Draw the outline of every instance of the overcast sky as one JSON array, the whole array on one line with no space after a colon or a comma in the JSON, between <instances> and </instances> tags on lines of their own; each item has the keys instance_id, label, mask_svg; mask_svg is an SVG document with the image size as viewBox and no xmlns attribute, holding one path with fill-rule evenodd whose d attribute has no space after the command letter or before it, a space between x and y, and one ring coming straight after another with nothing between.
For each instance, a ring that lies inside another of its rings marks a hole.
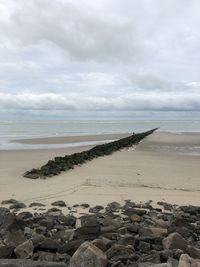
<instances>
[{"instance_id":1,"label":"overcast sky","mask_svg":"<svg viewBox=\"0 0 200 267\"><path fill-rule=\"evenodd\" d=\"M171 114L184 117L200 116L200 0L194 0L76 0L0 0L0 119L13 117L20 118L28 116L34 118L51 117L81 118L85 116L93 118L104 117L142 117L142 114L161 115Z\"/></svg>"}]
</instances>

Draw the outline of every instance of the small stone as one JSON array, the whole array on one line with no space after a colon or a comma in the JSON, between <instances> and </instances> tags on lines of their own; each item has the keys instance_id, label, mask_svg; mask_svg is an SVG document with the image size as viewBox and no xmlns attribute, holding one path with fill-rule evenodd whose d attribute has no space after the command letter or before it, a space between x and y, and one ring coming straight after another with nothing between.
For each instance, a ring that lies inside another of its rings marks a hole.
<instances>
[{"instance_id":1,"label":"small stone","mask_svg":"<svg viewBox=\"0 0 200 267\"><path fill-rule=\"evenodd\" d=\"M139 216L140 215L134 214L130 216L130 220L133 222L141 222L141 217Z\"/></svg>"},{"instance_id":2,"label":"small stone","mask_svg":"<svg viewBox=\"0 0 200 267\"><path fill-rule=\"evenodd\" d=\"M60 200L58 201L56 201L51 204L51 205L55 206L66 207L66 203L64 201Z\"/></svg>"},{"instance_id":3,"label":"small stone","mask_svg":"<svg viewBox=\"0 0 200 267\"><path fill-rule=\"evenodd\" d=\"M16 202L18 203L13 204L8 208L11 209L17 209L26 208L26 205L25 204L21 202Z\"/></svg>"},{"instance_id":4,"label":"small stone","mask_svg":"<svg viewBox=\"0 0 200 267\"><path fill-rule=\"evenodd\" d=\"M29 207L42 207L46 205L43 204L38 202L34 202L30 204Z\"/></svg>"}]
</instances>

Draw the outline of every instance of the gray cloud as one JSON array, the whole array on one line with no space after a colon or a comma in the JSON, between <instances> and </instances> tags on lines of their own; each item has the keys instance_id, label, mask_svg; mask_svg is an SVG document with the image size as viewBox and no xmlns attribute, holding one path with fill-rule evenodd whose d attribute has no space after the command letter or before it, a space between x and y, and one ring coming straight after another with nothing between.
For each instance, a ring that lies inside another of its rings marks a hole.
<instances>
[{"instance_id":1,"label":"gray cloud","mask_svg":"<svg viewBox=\"0 0 200 267\"><path fill-rule=\"evenodd\" d=\"M144 93L136 93L119 96L114 98L110 97L88 97L82 96L80 100L80 95L70 94L72 95L50 94L47 93L43 94L34 94L28 93L12 95L14 94L0 94L0 104L3 109L30 110L67 110L71 111L74 110L103 111L108 111L113 110L117 111L130 110L156 110L165 111L169 110L176 111L182 111L186 110L191 111L200 111L200 98L199 94L194 94L188 93L184 94L166 93L160 93L157 92L153 93L149 93L148 95Z\"/></svg>"},{"instance_id":2,"label":"gray cloud","mask_svg":"<svg viewBox=\"0 0 200 267\"><path fill-rule=\"evenodd\" d=\"M76 0L71 1L57 0L52 1L44 0L1 0L0 5L1 12L0 23L0 110L34 110L39 112L43 110L66 110L75 111L79 110L108 111L118 112L134 110L175 111L198 111L200 106L200 82L199 78L200 58L200 35L199 31L200 23L199 12L200 4L199 0L174 0L163 1L157 0L129 0L125 3L119 0Z\"/></svg>"}]
</instances>

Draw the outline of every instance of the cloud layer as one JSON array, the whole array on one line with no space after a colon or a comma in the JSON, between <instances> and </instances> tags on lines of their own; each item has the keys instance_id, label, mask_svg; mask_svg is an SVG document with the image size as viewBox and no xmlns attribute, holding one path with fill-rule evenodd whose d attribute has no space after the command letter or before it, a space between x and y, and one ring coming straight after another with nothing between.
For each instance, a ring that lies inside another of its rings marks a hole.
<instances>
[{"instance_id":1,"label":"cloud layer","mask_svg":"<svg viewBox=\"0 0 200 267\"><path fill-rule=\"evenodd\" d=\"M39 114L46 110L69 110L72 115L74 111L92 111L95 118L95 112L104 111L120 113L126 111L143 111L147 110L158 111L200 111L200 81L199 77L200 61L200 35L199 31L200 23L199 12L200 4L199 0L169 0L165 1L155 0L127 0L125 4L118 0L75 0L71 1L57 0L52 1L44 0L1 0L0 5L1 14L0 22L0 111L17 112L25 110L30 113L37 110Z\"/></svg>"}]
</instances>

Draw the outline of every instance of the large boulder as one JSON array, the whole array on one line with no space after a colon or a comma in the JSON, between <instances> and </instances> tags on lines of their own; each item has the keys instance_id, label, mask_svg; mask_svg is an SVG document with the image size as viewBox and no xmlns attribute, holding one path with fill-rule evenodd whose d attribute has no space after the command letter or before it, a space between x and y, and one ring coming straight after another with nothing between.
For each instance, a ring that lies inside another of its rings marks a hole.
<instances>
[{"instance_id":1,"label":"large boulder","mask_svg":"<svg viewBox=\"0 0 200 267\"><path fill-rule=\"evenodd\" d=\"M73 238L76 239L92 240L96 238L100 235L100 231L101 229L100 224L97 219L96 217L92 216L85 216L81 217L81 227L76 229L74 233Z\"/></svg>"},{"instance_id":2,"label":"large boulder","mask_svg":"<svg viewBox=\"0 0 200 267\"><path fill-rule=\"evenodd\" d=\"M195 259L191 258L188 254L182 254L180 258L178 267L200 267L200 260Z\"/></svg>"},{"instance_id":3,"label":"large boulder","mask_svg":"<svg viewBox=\"0 0 200 267\"><path fill-rule=\"evenodd\" d=\"M175 232L176 233L172 233L165 238L162 243L163 243L163 247L165 250L172 249L180 249L185 250L188 244L188 243L180 234Z\"/></svg>"},{"instance_id":4,"label":"large boulder","mask_svg":"<svg viewBox=\"0 0 200 267\"><path fill-rule=\"evenodd\" d=\"M26 241L26 238L25 238L23 233L20 231L16 231L14 232L9 232L4 240L5 245L9 246L16 247Z\"/></svg>"},{"instance_id":5,"label":"large boulder","mask_svg":"<svg viewBox=\"0 0 200 267\"><path fill-rule=\"evenodd\" d=\"M71 259L70 262L70 267L106 267L108 262L107 257L101 250L89 242L88 243L87 241L83 243L74 254Z\"/></svg>"},{"instance_id":6,"label":"large boulder","mask_svg":"<svg viewBox=\"0 0 200 267\"><path fill-rule=\"evenodd\" d=\"M28 240L23 243L17 246L14 251L17 258L26 259L31 258L33 254L34 247L32 241L30 240Z\"/></svg>"}]
</instances>

